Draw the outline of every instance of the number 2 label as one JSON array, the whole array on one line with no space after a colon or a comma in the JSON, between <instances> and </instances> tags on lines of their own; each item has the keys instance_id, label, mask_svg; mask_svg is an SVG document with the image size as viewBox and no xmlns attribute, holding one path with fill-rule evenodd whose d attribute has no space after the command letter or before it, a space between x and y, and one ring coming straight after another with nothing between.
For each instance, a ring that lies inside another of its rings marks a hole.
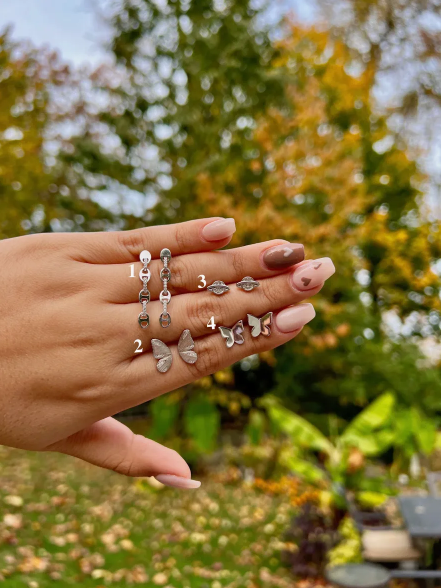
<instances>
[{"instance_id":1,"label":"number 2 label","mask_svg":"<svg viewBox=\"0 0 441 588\"><path fill-rule=\"evenodd\" d=\"M134 353L141 353L143 352L143 348L141 347L142 343L143 342L139 339L137 339L133 342L136 344L138 344L138 346Z\"/></svg>"}]
</instances>

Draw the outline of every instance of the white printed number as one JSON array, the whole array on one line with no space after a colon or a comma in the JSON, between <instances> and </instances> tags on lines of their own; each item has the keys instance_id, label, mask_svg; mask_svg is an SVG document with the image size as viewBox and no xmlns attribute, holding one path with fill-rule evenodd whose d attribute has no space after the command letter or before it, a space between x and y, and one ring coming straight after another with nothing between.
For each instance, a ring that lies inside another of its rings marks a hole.
<instances>
[{"instance_id":1,"label":"white printed number","mask_svg":"<svg viewBox=\"0 0 441 588\"><path fill-rule=\"evenodd\" d=\"M139 339L137 339L133 342L136 344L138 344L138 346L134 353L141 353L143 352L143 348L141 347L142 343L143 342Z\"/></svg>"},{"instance_id":2,"label":"white printed number","mask_svg":"<svg viewBox=\"0 0 441 588\"><path fill-rule=\"evenodd\" d=\"M208 327L214 330L216 327L216 325L214 321L214 316L211 316L211 317L208 323L207 322L207 327Z\"/></svg>"},{"instance_id":3,"label":"white printed number","mask_svg":"<svg viewBox=\"0 0 441 588\"><path fill-rule=\"evenodd\" d=\"M134 278L135 276L135 264L131 264L130 266L131 270L130 276L128 277Z\"/></svg>"},{"instance_id":4,"label":"white printed number","mask_svg":"<svg viewBox=\"0 0 441 588\"><path fill-rule=\"evenodd\" d=\"M203 289L201 288L205 288L207 283L206 282L205 275L200 275L197 277L201 279L202 285L198 285L198 288Z\"/></svg>"}]
</instances>

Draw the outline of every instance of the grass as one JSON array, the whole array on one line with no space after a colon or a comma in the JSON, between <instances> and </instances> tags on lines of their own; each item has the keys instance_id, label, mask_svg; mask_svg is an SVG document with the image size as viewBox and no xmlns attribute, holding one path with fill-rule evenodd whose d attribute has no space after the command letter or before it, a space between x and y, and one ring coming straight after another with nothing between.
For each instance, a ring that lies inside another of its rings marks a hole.
<instances>
[{"instance_id":1,"label":"grass","mask_svg":"<svg viewBox=\"0 0 441 588\"><path fill-rule=\"evenodd\" d=\"M289 523L292 508L285 496L269 496L243 485L232 486L206 480L198 491L179 491L163 487L153 488L147 480L133 480L93 467L73 458L56 454L39 454L0 447L0 580L9 588L40 588L78 585L85 587L140 585L174 588L237 588L290 587L294 585L293 579L280 562L283 534Z\"/></svg>"}]
</instances>

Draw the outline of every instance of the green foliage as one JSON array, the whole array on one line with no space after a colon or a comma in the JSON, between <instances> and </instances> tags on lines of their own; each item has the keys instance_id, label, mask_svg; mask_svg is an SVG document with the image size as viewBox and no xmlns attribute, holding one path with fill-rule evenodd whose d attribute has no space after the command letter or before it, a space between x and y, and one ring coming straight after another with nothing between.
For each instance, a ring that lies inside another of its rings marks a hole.
<instances>
[{"instance_id":1,"label":"green foliage","mask_svg":"<svg viewBox=\"0 0 441 588\"><path fill-rule=\"evenodd\" d=\"M219 431L220 420L217 408L208 400L202 394L188 400L188 402L185 407L184 416L184 427L187 434L194 443L198 450L205 453L210 452L215 448Z\"/></svg>"},{"instance_id":2,"label":"green foliage","mask_svg":"<svg viewBox=\"0 0 441 588\"><path fill-rule=\"evenodd\" d=\"M362 552L362 544L360 535L352 518L348 516L344 518L339 527L339 534L341 538L340 542L327 553L328 563L330 567L352 563L360 563L363 561Z\"/></svg>"},{"instance_id":3,"label":"green foliage","mask_svg":"<svg viewBox=\"0 0 441 588\"><path fill-rule=\"evenodd\" d=\"M149 435L154 439L158 439L160 440L166 438L174 428L179 414L180 406L178 400L174 394L167 395L164 395L156 399L151 403L150 412L152 421L152 425L149 430Z\"/></svg>"}]
</instances>

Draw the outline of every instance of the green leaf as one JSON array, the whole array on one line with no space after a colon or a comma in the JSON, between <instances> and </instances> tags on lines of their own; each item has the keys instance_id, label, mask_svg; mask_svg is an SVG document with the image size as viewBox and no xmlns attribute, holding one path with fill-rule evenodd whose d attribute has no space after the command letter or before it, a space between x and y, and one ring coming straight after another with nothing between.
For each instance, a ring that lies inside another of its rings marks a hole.
<instances>
[{"instance_id":1,"label":"green leaf","mask_svg":"<svg viewBox=\"0 0 441 588\"><path fill-rule=\"evenodd\" d=\"M384 494L378 492L368 491L357 492L356 498L361 507L372 508L381 506L388 498L388 496Z\"/></svg>"},{"instance_id":2,"label":"green leaf","mask_svg":"<svg viewBox=\"0 0 441 588\"><path fill-rule=\"evenodd\" d=\"M387 429L375 432L370 435L362 436L358 435L352 436L347 434L342 441L346 447L354 447L360 450L365 456L372 457L382 454L392 445L395 439L394 431Z\"/></svg>"},{"instance_id":3,"label":"green leaf","mask_svg":"<svg viewBox=\"0 0 441 588\"><path fill-rule=\"evenodd\" d=\"M344 444L347 437L351 438L362 437L373 432L387 424L390 419L395 403L395 398L393 394L389 393L384 393L374 401L355 417L351 423L347 427L343 433L341 439Z\"/></svg>"},{"instance_id":4,"label":"green leaf","mask_svg":"<svg viewBox=\"0 0 441 588\"><path fill-rule=\"evenodd\" d=\"M307 482L313 484L326 479L326 473L312 462L300 458L290 453L280 455L280 464L288 468Z\"/></svg>"},{"instance_id":5,"label":"green leaf","mask_svg":"<svg viewBox=\"0 0 441 588\"><path fill-rule=\"evenodd\" d=\"M301 448L325 452L329 457L333 454L335 449L330 441L315 427L298 415L287 409L280 406L270 406L268 410L269 417L279 430L289 435L295 444Z\"/></svg>"},{"instance_id":6,"label":"green leaf","mask_svg":"<svg viewBox=\"0 0 441 588\"><path fill-rule=\"evenodd\" d=\"M431 454L435 448L437 431L436 425L434 420L424 416L416 407L411 408L412 414L412 427L418 448L421 452L427 455Z\"/></svg>"},{"instance_id":7,"label":"green leaf","mask_svg":"<svg viewBox=\"0 0 441 588\"><path fill-rule=\"evenodd\" d=\"M211 452L215 447L220 425L220 416L217 407L203 396L199 396L190 400L185 408L184 417L184 423L185 431L193 441L198 450L202 452Z\"/></svg>"},{"instance_id":8,"label":"green leaf","mask_svg":"<svg viewBox=\"0 0 441 588\"><path fill-rule=\"evenodd\" d=\"M249 421L246 430L249 440L252 445L257 445L261 442L262 438L265 428L266 421L265 416L261 411L254 409L250 411Z\"/></svg>"},{"instance_id":9,"label":"green leaf","mask_svg":"<svg viewBox=\"0 0 441 588\"><path fill-rule=\"evenodd\" d=\"M171 395L165 395L153 400L150 404L150 412L152 419L152 424L148 435L154 439L162 439L170 434L176 422L179 412L179 401Z\"/></svg>"}]
</instances>

